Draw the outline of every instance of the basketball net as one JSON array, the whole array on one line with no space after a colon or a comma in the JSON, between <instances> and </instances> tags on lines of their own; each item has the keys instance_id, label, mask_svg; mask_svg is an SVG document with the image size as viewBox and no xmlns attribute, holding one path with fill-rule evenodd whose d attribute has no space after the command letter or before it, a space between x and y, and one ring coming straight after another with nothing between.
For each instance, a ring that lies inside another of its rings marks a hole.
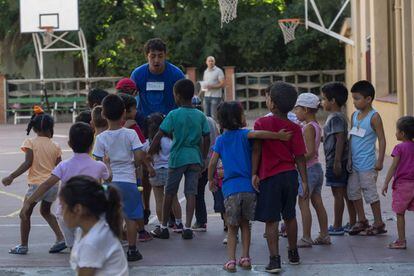
<instances>
[{"instance_id":1,"label":"basketball net","mask_svg":"<svg viewBox=\"0 0 414 276\"><path fill-rule=\"evenodd\" d=\"M300 23L300 20L298 19L283 19L278 21L279 25L282 30L285 44L286 44L294 40L295 40L295 31L297 27Z\"/></svg>"},{"instance_id":2,"label":"basketball net","mask_svg":"<svg viewBox=\"0 0 414 276\"><path fill-rule=\"evenodd\" d=\"M221 14L221 27L223 27L223 23L228 23L237 17L237 8L238 0L218 0L219 2Z\"/></svg>"},{"instance_id":3,"label":"basketball net","mask_svg":"<svg viewBox=\"0 0 414 276\"><path fill-rule=\"evenodd\" d=\"M52 43L53 38L52 35L54 30L53 27L43 27L41 28L45 31L42 33L43 43L45 47L51 43Z\"/></svg>"}]
</instances>

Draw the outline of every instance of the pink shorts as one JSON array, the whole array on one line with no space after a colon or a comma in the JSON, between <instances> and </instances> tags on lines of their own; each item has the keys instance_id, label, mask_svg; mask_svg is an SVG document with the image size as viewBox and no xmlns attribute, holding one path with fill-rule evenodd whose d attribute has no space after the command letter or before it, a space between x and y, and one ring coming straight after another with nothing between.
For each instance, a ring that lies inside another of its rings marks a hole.
<instances>
[{"instance_id":1,"label":"pink shorts","mask_svg":"<svg viewBox=\"0 0 414 276\"><path fill-rule=\"evenodd\" d=\"M413 211L414 211L414 182L399 182L401 183L396 183L393 185L392 202L392 208L395 213L400 214L404 214L406 210Z\"/></svg>"}]
</instances>

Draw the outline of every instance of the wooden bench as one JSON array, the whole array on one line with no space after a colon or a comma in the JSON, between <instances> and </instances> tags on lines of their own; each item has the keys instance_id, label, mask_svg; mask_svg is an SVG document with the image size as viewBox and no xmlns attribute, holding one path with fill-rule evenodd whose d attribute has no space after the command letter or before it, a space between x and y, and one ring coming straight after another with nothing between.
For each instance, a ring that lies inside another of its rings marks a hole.
<instances>
[{"instance_id":1,"label":"wooden bench","mask_svg":"<svg viewBox=\"0 0 414 276\"><path fill-rule=\"evenodd\" d=\"M59 97L53 96L47 98L51 107L51 115L55 118L58 112L67 112L67 111L72 113L72 121L74 122L77 115L82 109L85 109L87 97L83 96L65 97ZM43 105L43 107L45 103L44 101L45 99L41 97L18 97L14 98L9 98L8 103L10 107L7 111L14 113L14 124L16 124L22 119L30 119L32 115L33 107L35 105Z\"/></svg>"}]
</instances>

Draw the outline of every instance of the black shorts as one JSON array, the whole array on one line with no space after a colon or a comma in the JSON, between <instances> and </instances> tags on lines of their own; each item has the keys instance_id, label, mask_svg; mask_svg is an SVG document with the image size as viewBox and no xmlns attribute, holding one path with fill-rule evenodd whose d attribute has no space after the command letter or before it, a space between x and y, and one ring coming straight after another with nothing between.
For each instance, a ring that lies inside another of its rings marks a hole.
<instances>
[{"instance_id":1,"label":"black shorts","mask_svg":"<svg viewBox=\"0 0 414 276\"><path fill-rule=\"evenodd\" d=\"M255 219L262 222L273 222L280 221L282 216L285 221L296 217L296 201L298 193L298 174L296 170L283 172L260 181L259 190L260 191L257 198L256 212Z\"/></svg>"},{"instance_id":2,"label":"black shorts","mask_svg":"<svg viewBox=\"0 0 414 276\"><path fill-rule=\"evenodd\" d=\"M218 191L213 192L214 204L214 211L217 213L225 213L224 198L221 187L216 190Z\"/></svg>"}]
</instances>

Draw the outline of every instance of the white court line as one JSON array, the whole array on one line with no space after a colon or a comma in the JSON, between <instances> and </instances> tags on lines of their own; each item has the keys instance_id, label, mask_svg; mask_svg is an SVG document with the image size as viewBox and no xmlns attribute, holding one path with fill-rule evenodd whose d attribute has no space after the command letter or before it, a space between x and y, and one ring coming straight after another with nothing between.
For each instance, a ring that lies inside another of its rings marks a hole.
<instances>
[{"instance_id":1,"label":"white court line","mask_svg":"<svg viewBox=\"0 0 414 276\"><path fill-rule=\"evenodd\" d=\"M148 224L152 224L156 222L158 219L156 215L152 217L148 222ZM186 199L187 198L183 197L179 199L179 202L180 204L186 200Z\"/></svg>"},{"instance_id":2,"label":"white court line","mask_svg":"<svg viewBox=\"0 0 414 276\"><path fill-rule=\"evenodd\" d=\"M25 198L16 194L11 193L0 190L0 194L2 194L12 197L16 198L22 201L22 203L24 199Z\"/></svg>"},{"instance_id":3,"label":"white court line","mask_svg":"<svg viewBox=\"0 0 414 276\"><path fill-rule=\"evenodd\" d=\"M25 153L21 151L16 151L14 152L0 152L0 155L11 155ZM62 152L72 152L72 150L70 149L63 149Z\"/></svg>"}]
</instances>

